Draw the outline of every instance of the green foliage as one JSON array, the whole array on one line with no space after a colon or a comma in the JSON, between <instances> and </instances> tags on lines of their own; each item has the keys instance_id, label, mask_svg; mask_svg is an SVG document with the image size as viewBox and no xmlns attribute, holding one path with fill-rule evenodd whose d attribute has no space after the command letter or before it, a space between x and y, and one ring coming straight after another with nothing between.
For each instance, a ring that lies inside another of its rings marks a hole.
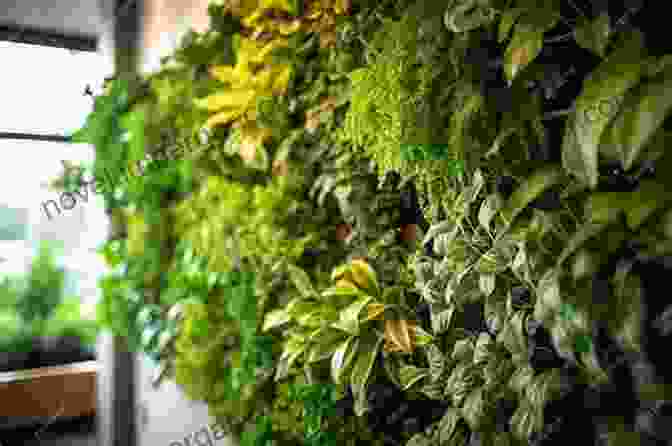
<instances>
[{"instance_id":1,"label":"green foliage","mask_svg":"<svg viewBox=\"0 0 672 446\"><path fill-rule=\"evenodd\" d=\"M324 416L334 416L335 393L335 389L333 385L312 384L314 385L294 386L290 386L290 400L302 400L304 403L304 414L306 438L305 443L308 446L336 446L336 439L334 433L322 431L322 420Z\"/></svg>"},{"instance_id":2,"label":"green foliage","mask_svg":"<svg viewBox=\"0 0 672 446\"><path fill-rule=\"evenodd\" d=\"M526 322L532 318L543 322L561 355L579 364L582 382L595 385L608 377L599 366L589 337L592 320L607 320L610 332L630 351L641 350L642 280L627 264L611 272L612 291L607 302L593 303L591 277L630 239L641 257L672 253L668 170L672 157L664 150L669 134L663 125L670 113L669 56L649 57L640 31L611 29L605 13L589 20L579 17L567 37L602 59L592 73L579 73L585 81L565 124L563 139L551 142L548 121L563 113L546 114L549 78L561 73L543 64L542 50L562 39L548 36L557 25L574 21L560 16L560 2L455 0L450 2L416 1L357 2L356 14L336 18L336 35L300 32L288 35L288 46L273 52L275 62L293 65L286 96L260 98L253 104L256 125L275 131L254 163L241 158L246 129L228 125L203 136L201 129L208 113L195 108L193 98L209 96L222 86L207 76L207 66L234 65L241 23L225 11L231 5L210 5L212 31L189 35L161 71L149 79L151 95L115 124L112 97L125 97L119 88L105 99L90 124L101 163L122 170L145 157L169 151L183 163L160 163L120 187L118 205L128 207L128 240L106 244L101 251L120 272L105 280L101 317L163 363L175 363L175 377L190 397L207 401L213 415L249 445L317 443L376 444L364 423L367 383L383 373L407 393L450 402L450 408L428 431L409 437L407 445L466 444L470 430L482 433L483 444L521 445L544 424L543 405L558 396L559 377L556 369L535 376L527 360ZM352 385L357 416L347 419L321 418L321 395L306 396L307 404L292 399L292 386ZM414 241L400 242L399 190L414 182L430 229ZM356 277L340 277L340 285L330 287L332 268L353 257L365 257L379 277L377 287L348 286ZM604 161L617 162L630 177L644 176L646 164L655 161L657 168L628 192L602 192ZM411 354L384 352L384 371L373 366L386 336L403 345L403 333L415 333L418 349ZM500 399L518 400L509 432L495 433L493 408ZM474 303L483 304L486 319L499 328L496 337L471 331L467 308ZM431 334L412 325L418 296L430 305ZM561 162L536 158L534 147L561 147ZM447 148L445 152L406 157L405 145ZM236 282L236 270L254 272L254 289ZM530 304L514 302L513 287L530 289ZM407 322L382 325L374 315L379 311L400 320ZM336 240L333 234L347 223L352 232L346 240ZM513 193L502 193L498 178L511 177ZM508 84L490 90L495 69ZM431 240L436 259L425 255L421 247ZM540 206L544 198L558 194L556 206ZM334 49L319 46L324 37L336 38ZM118 142L121 123L129 130L127 142ZM319 248L320 254L308 262L307 248ZM251 66L249 76L264 67Z\"/></svg>"},{"instance_id":3,"label":"green foliage","mask_svg":"<svg viewBox=\"0 0 672 446\"><path fill-rule=\"evenodd\" d=\"M26 280L26 286L16 302L17 313L27 325L38 324L42 323L52 316L54 311L62 301L64 288L65 272L57 266L54 250L48 243L42 243L38 255L31 265Z\"/></svg>"}]
</instances>

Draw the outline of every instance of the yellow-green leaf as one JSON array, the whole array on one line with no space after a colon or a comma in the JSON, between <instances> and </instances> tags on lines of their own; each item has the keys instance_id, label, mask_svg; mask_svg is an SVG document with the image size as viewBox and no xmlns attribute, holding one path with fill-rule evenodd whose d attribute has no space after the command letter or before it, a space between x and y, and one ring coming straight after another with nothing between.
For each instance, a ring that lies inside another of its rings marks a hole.
<instances>
[{"instance_id":1,"label":"yellow-green leaf","mask_svg":"<svg viewBox=\"0 0 672 446\"><path fill-rule=\"evenodd\" d=\"M355 337L351 336L340 344L338 348L334 352L331 362L331 376L335 383L340 384L342 383L342 378L349 368L356 353L358 351L359 339Z\"/></svg>"},{"instance_id":2,"label":"yellow-green leaf","mask_svg":"<svg viewBox=\"0 0 672 446\"><path fill-rule=\"evenodd\" d=\"M303 297L307 298L311 297L315 297L317 294L315 290L312 285L310 278L306 272L302 269L295 266L291 264L287 264L290 276L294 285Z\"/></svg>"},{"instance_id":3,"label":"yellow-green leaf","mask_svg":"<svg viewBox=\"0 0 672 446\"><path fill-rule=\"evenodd\" d=\"M280 326L290 321L290 317L285 309L277 309L270 312L265 316L264 323L262 329L262 333L276 327Z\"/></svg>"},{"instance_id":4,"label":"yellow-green leaf","mask_svg":"<svg viewBox=\"0 0 672 446\"><path fill-rule=\"evenodd\" d=\"M359 299L340 311L339 316L339 321L331 326L333 326L352 334L359 334L359 314L373 298L370 296L366 296Z\"/></svg>"}]
</instances>

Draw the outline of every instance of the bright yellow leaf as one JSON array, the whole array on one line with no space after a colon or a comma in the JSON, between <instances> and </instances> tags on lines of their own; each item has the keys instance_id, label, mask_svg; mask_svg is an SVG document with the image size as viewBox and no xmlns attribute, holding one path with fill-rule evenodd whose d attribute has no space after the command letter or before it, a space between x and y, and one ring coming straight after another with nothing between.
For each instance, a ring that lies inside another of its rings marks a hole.
<instances>
[{"instance_id":1,"label":"bright yellow leaf","mask_svg":"<svg viewBox=\"0 0 672 446\"><path fill-rule=\"evenodd\" d=\"M232 66L224 65L214 66L209 69L210 75L221 82L228 83L233 83L237 80L240 70L236 70L236 68Z\"/></svg>"},{"instance_id":2,"label":"bright yellow leaf","mask_svg":"<svg viewBox=\"0 0 672 446\"><path fill-rule=\"evenodd\" d=\"M272 87L274 95L285 95L291 76L292 71L291 67L287 66L282 68L278 69L274 78Z\"/></svg>"},{"instance_id":3,"label":"bright yellow leaf","mask_svg":"<svg viewBox=\"0 0 672 446\"><path fill-rule=\"evenodd\" d=\"M201 100L197 100L196 105L211 111L217 111L226 108L240 108L244 109L250 106L256 95L255 91L251 89L229 89L219 93L213 94Z\"/></svg>"}]
</instances>

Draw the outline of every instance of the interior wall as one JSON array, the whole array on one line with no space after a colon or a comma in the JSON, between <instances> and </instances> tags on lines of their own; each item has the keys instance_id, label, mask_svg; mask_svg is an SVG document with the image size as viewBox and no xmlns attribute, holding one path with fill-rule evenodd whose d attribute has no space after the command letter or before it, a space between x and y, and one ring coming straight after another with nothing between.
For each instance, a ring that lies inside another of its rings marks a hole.
<instances>
[{"instance_id":1,"label":"interior wall","mask_svg":"<svg viewBox=\"0 0 672 446\"><path fill-rule=\"evenodd\" d=\"M142 20L142 44L143 52L141 68L143 72L151 72L157 70L160 66L160 59L165 56L171 54L177 46L180 37L190 28L197 32L203 32L207 29L209 22L207 11L209 0L144 0L145 15Z\"/></svg>"}]
</instances>

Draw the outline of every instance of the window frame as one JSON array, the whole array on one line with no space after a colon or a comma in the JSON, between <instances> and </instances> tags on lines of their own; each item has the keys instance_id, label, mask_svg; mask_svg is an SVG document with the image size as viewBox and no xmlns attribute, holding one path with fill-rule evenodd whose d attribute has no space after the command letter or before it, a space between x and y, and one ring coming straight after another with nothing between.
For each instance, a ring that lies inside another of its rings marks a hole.
<instances>
[{"instance_id":1,"label":"window frame","mask_svg":"<svg viewBox=\"0 0 672 446\"><path fill-rule=\"evenodd\" d=\"M66 35L59 33L36 29L36 28L17 25L0 25L0 41L2 41L46 47L53 47L76 51L89 52L98 52L99 38L95 37L83 36ZM60 142L71 143L71 137L66 135L24 133L8 132L0 132L0 140L4 139Z\"/></svg>"}]
</instances>

